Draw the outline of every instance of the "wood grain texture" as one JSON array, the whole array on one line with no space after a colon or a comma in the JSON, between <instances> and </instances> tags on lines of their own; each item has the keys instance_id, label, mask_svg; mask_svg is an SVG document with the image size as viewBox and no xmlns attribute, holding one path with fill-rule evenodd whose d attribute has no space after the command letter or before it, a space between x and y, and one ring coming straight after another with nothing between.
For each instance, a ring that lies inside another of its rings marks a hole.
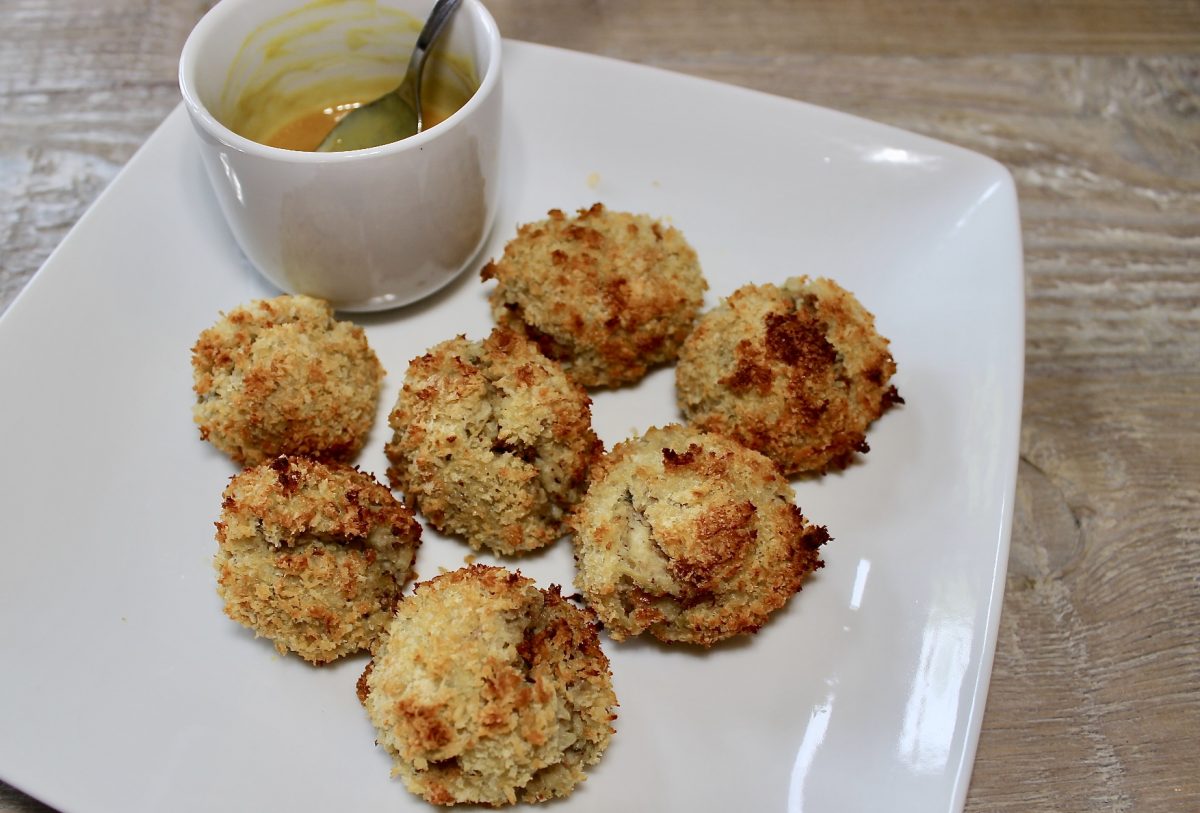
<instances>
[{"instance_id":1,"label":"wood grain texture","mask_svg":"<svg viewBox=\"0 0 1200 813\"><path fill-rule=\"evenodd\" d=\"M1026 386L1015 526L994 673L968 801L968 811L1200 811L1200 321L1200 3L1182 0L1000 0L866 0L783 2L490 0L505 35L662 66L833 107L950 141L997 158L1013 171L1020 193L1027 278ZM60 239L178 100L174 69L183 40L208 3L146 0L0 0L0 229L0 310L8 305ZM50 810L0 784L0 813Z\"/></svg>"}]
</instances>

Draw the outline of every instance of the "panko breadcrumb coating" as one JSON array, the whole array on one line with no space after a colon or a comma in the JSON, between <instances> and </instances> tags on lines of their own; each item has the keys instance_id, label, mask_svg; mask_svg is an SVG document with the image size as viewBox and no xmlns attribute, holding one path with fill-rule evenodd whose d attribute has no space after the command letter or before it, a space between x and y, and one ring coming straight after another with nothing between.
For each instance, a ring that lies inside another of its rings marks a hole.
<instances>
[{"instance_id":1,"label":"panko breadcrumb coating","mask_svg":"<svg viewBox=\"0 0 1200 813\"><path fill-rule=\"evenodd\" d=\"M390 629L358 683L359 695L377 732L377 742L393 756L395 769L409 790L434 804L539 802L568 795L585 777L583 768L598 761L610 741L615 701L608 661L601 649L593 614L567 603L556 586L541 591L531 580L503 569L474 565L417 585L413 594L401 601Z\"/></svg>"},{"instance_id":2,"label":"panko breadcrumb coating","mask_svg":"<svg viewBox=\"0 0 1200 813\"><path fill-rule=\"evenodd\" d=\"M437 529L462 536L475 549L487 548L499 554L521 553L551 544L562 535L564 513L582 496L589 468L604 448L592 428L589 396L556 363L544 357L533 343L508 329L496 328L482 343L460 337L441 343L410 363L398 401L388 420L395 434L386 447L391 482Z\"/></svg>"},{"instance_id":3,"label":"panko breadcrumb coating","mask_svg":"<svg viewBox=\"0 0 1200 813\"><path fill-rule=\"evenodd\" d=\"M648 430L644 436L618 443L593 473L592 485L569 520L575 532L576 583L613 638L619 640L647 631L663 641L708 645L738 634L755 632L799 590L806 575L823 564L817 551L830 538L825 528L809 524L795 504L792 488L769 459L729 439L676 424Z\"/></svg>"},{"instance_id":4,"label":"panko breadcrumb coating","mask_svg":"<svg viewBox=\"0 0 1200 813\"><path fill-rule=\"evenodd\" d=\"M234 476L223 494L223 512L217 526L218 550L214 562L227 616L274 642L281 655L290 650L318 665L371 646L387 627L403 587L412 574L412 564L420 539L420 527L409 510L371 476L341 464L325 464L301 457L280 457Z\"/></svg>"},{"instance_id":5,"label":"panko breadcrumb coating","mask_svg":"<svg viewBox=\"0 0 1200 813\"><path fill-rule=\"evenodd\" d=\"M481 277L499 281L489 300L497 322L522 331L536 341L546 355L561 362L568 373L586 387L614 387L640 380L653 365L673 361L698 314L706 286L696 254L678 231L642 215L608 211L598 203L568 219L559 209L551 210L547 220L520 226L516 237L506 245L501 260L487 263Z\"/></svg>"},{"instance_id":6,"label":"panko breadcrumb coating","mask_svg":"<svg viewBox=\"0 0 1200 813\"><path fill-rule=\"evenodd\" d=\"M847 291L831 280L797 277L780 285L744 285L713 310L702 316L681 350L676 376L678 404L687 419L700 428L724 434L772 458L787 476L844 468L858 452L867 453L866 430L887 408L904 401L889 381L897 369L886 340L876 332L873 316Z\"/></svg>"},{"instance_id":7,"label":"panko breadcrumb coating","mask_svg":"<svg viewBox=\"0 0 1200 813\"><path fill-rule=\"evenodd\" d=\"M372 424L384 372L359 326L335 320L329 303L306 296L283 296L238 307L202 333L191 352L197 401L193 411L201 436L242 465L253 465L283 454L300 454L328 460L348 462L361 449Z\"/></svg>"}]
</instances>

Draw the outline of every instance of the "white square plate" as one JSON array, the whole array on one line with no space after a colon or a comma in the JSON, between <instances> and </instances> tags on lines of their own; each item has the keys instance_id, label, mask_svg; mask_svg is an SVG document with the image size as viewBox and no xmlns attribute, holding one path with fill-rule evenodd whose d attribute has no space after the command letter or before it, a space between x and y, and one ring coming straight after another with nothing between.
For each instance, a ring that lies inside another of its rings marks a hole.
<instances>
[{"instance_id":1,"label":"white square plate","mask_svg":"<svg viewBox=\"0 0 1200 813\"><path fill-rule=\"evenodd\" d=\"M952 146L806 104L600 58L512 42L505 44L504 190L497 227L477 265L498 254L519 223L594 202L670 218L696 247L710 286L708 306L741 285L802 274L831 276L856 293L891 340L904 406L889 413L869 432L870 454L843 473L795 484L804 514L832 532L824 569L756 637L703 652L605 640L621 705L612 747L562 810L952 811L962 808L991 668L1010 532L1023 373L1023 274L1017 205L1012 179L997 162ZM76 227L0 322L0 502L6 522L0 552L0 777L68 812L419 810L427 808L396 781L353 692L364 657L319 670L274 650L222 616L210 562L220 493L235 468L196 436L191 420L190 346L223 309L272 293L237 251L210 194L183 110L175 110ZM359 320L389 373L376 427L360 464L382 476L385 420L410 358L459 331L481 338L491 326L484 287L472 269L431 301ZM664 368L634 388L595 396L596 428L609 446L635 430L676 420L672 370ZM509 563L546 585L572 582L569 544ZM462 565L466 546L428 531L416 564L424 578Z\"/></svg>"}]
</instances>

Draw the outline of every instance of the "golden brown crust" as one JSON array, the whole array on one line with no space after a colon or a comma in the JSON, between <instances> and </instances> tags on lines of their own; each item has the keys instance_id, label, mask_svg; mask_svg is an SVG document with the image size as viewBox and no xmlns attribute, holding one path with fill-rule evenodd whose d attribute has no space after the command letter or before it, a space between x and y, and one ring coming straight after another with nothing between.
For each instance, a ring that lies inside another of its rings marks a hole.
<instances>
[{"instance_id":1,"label":"golden brown crust","mask_svg":"<svg viewBox=\"0 0 1200 813\"><path fill-rule=\"evenodd\" d=\"M304 457L282 457L246 470L232 478L223 495L222 516L217 526L218 551L213 561L218 574L218 588L228 616L274 642L281 654L291 650L313 663L324 663L371 646L387 625L404 584L408 581L421 531L411 512L371 476L341 464L324 464Z\"/></svg>"},{"instance_id":2,"label":"golden brown crust","mask_svg":"<svg viewBox=\"0 0 1200 813\"><path fill-rule=\"evenodd\" d=\"M681 350L676 375L678 404L689 421L705 430L722 433L772 458L786 474L819 473L844 467L858 454L869 450L864 436L870 424L894 404L904 401L889 382L897 369L886 340L876 332L872 315L847 291L830 280L798 277L779 285L746 285L701 318Z\"/></svg>"},{"instance_id":3,"label":"golden brown crust","mask_svg":"<svg viewBox=\"0 0 1200 813\"><path fill-rule=\"evenodd\" d=\"M591 486L569 521L574 530L577 584L613 638L619 640L647 631L660 639L710 645L733 635L756 632L798 590L807 574L822 565L817 551L829 538L825 528L809 524L794 503L794 492L769 459L727 438L678 425L649 429L644 436L617 444L594 473Z\"/></svg>"},{"instance_id":4,"label":"golden brown crust","mask_svg":"<svg viewBox=\"0 0 1200 813\"><path fill-rule=\"evenodd\" d=\"M304 296L283 296L268 300L259 300L225 314L214 326L203 331L191 352L197 401L192 412L201 436L242 465L253 465L281 454L300 454L332 461L350 461L362 447L373 421L384 372L359 326L335 320L328 302Z\"/></svg>"},{"instance_id":5,"label":"golden brown crust","mask_svg":"<svg viewBox=\"0 0 1200 813\"><path fill-rule=\"evenodd\" d=\"M473 565L416 585L414 593L399 604L394 621L360 682L360 697L377 731L377 740L393 757L396 770L409 790L435 804L473 803L491 805L541 801L568 795L584 777L584 768L598 761L610 741L615 700L607 658L601 650L593 614L568 604L556 587L540 591L532 581L503 569Z\"/></svg>"},{"instance_id":6,"label":"golden brown crust","mask_svg":"<svg viewBox=\"0 0 1200 813\"><path fill-rule=\"evenodd\" d=\"M584 390L522 335L497 327L483 342L472 342L461 336L442 343L410 363L401 392L388 420L395 433L386 447L391 482L439 530L463 536L471 546L510 555L543 547L561 537L564 513L583 495L590 466L604 450L591 426L590 400Z\"/></svg>"},{"instance_id":7,"label":"golden brown crust","mask_svg":"<svg viewBox=\"0 0 1200 813\"><path fill-rule=\"evenodd\" d=\"M649 367L674 360L700 309L706 287L695 252L678 231L642 215L608 211L599 203L571 218L554 209L546 220L520 226L516 237L508 243L500 260L487 263L480 276L485 280L496 279L499 284L489 297L497 323L521 331L536 342L546 355L562 363L568 373L586 387L611 387L638 381Z\"/></svg>"}]
</instances>

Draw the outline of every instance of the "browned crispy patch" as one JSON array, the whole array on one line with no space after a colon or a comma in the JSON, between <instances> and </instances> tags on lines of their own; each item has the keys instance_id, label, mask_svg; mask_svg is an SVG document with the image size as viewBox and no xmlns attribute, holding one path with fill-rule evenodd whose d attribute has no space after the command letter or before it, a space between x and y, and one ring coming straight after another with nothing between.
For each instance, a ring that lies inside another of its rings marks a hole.
<instances>
[{"instance_id":1,"label":"browned crispy patch","mask_svg":"<svg viewBox=\"0 0 1200 813\"><path fill-rule=\"evenodd\" d=\"M689 443L688 447L683 453L679 453L670 448L662 448L662 455L664 464L669 467L686 467L695 463L702 450L698 443Z\"/></svg>"},{"instance_id":2,"label":"browned crispy patch","mask_svg":"<svg viewBox=\"0 0 1200 813\"><path fill-rule=\"evenodd\" d=\"M806 530L802 537L803 543L803 547L811 551L817 551L822 546L831 540L829 533L825 526L810 526ZM799 515L798 519L802 522L803 518L797 507L795 512Z\"/></svg>"},{"instance_id":3,"label":"browned crispy patch","mask_svg":"<svg viewBox=\"0 0 1200 813\"><path fill-rule=\"evenodd\" d=\"M812 315L793 311L785 314L770 313L765 316L765 345L768 355L786 364L798 368L805 373L812 374L833 365L836 360L836 352L825 336L824 327Z\"/></svg>"},{"instance_id":4,"label":"browned crispy patch","mask_svg":"<svg viewBox=\"0 0 1200 813\"><path fill-rule=\"evenodd\" d=\"M374 664L373 660L369 660L356 682L356 695L361 704L365 705L367 697L369 693L369 686L368 681Z\"/></svg>"},{"instance_id":5,"label":"browned crispy patch","mask_svg":"<svg viewBox=\"0 0 1200 813\"><path fill-rule=\"evenodd\" d=\"M737 361L732 373L720 379L719 383L728 388L735 393L756 392L760 395L764 395L770 392L775 377L770 367L757 362L748 342L740 342L736 351Z\"/></svg>"},{"instance_id":6,"label":"browned crispy patch","mask_svg":"<svg viewBox=\"0 0 1200 813\"><path fill-rule=\"evenodd\" d=\"M396 712L401 716L408 730L411 748L432 751L437 751L450 743L453 737L451 729L441 718L442 709L436 707L415 703L411 701L400 700L395 703Z\"/></svg>"},{"instance_id":7,"label":"browned crispy patch","mask_svg":"<svg viewBox=\"0 0 1200 813\"><path fill-rule=\"evenodd\" d=\"M635 635L656 625L668 620L659 604L670 600L665 594L653 593L643 588L630 586L621 588L619 595L622 609L627 619L627 623L613 626L608 632L617 640L622 640L630 634Z\"/></svg>"},{"instance_id":8,"label":"browned crispy patch","mask_svg":"<svg viewBox=\"0 0 1200 813\"><path fill-rule=\"evenodd\" d=\"M736 567L756 540L756 508L752 502L744 502L716 505L701 511L694 523L695 541L684 549L680 555L668 564L669 571L678 578L712 594L732 575L729 570Z\"/></svg>"}]
</instances>

